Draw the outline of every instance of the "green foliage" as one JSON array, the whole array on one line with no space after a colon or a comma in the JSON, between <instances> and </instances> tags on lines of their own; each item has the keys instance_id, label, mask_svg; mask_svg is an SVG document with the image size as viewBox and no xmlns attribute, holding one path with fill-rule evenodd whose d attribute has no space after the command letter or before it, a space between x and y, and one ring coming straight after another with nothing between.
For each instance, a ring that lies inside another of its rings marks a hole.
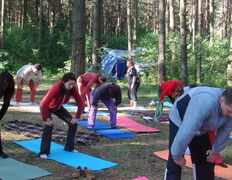
<instances>
[{"instance_id":1,"label":"green foliage","mask_svg":"<svg viewBox=\"0 0 232 180\"><path fill-rule=\"evenodd\" d=\"M22 28L16 27L11 28L6 31L4 35L4 50L8 54L0 55L0 62L7 62L4 66L5 69L9 69L10 71L15 72L23 65L30 63L41 63L43 67L43 72L46 74L56 74L61 67L62 69L65 65L64 62L68 60L70 55L71 49L71 35L64 21L58 21L56 25L53 27L52 31L46 28L44 28L42 33L43 37L42 47L39 47L38 38L38 31L32 26L27 25Z\"/></svg>"}]
</instances>

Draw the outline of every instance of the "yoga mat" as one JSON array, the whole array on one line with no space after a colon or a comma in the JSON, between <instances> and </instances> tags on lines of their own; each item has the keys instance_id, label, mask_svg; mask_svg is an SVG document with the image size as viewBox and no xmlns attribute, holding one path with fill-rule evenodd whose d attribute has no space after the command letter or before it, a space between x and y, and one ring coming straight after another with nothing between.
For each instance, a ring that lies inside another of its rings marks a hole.
<instances>
[{"instance_id":1,"label":"yoga mat","mask_svg":"<svg viewBox=\"0 0 232 180\"><path fill-rule=\"evenodd\" d=\"M229 180L232 180L232 165L225 164L229 167L225 168L221 167L222 166L215 165L215 170L214 168L215 176ZM166 160L168 159L168 155L169 151L167 150L162 150L164 151L154 152L154 156L155 155L161 158ZM192 165L191 159L190 155L185 155L186 163L186 167L190 167L191 169Z\"/></svg>"},{"instance_id":2,"label":"yoga mat","mask_svg":"<svg viewBox=\"0 0 232 180\"><path fill-rule=\"evenodd\" d=\"M63 104L63 106L67 109L74 111L77 111L77 106L75 106L68 104ZM110 114L108 112L98 111L97 110L97 115L102 115L107 116ZM89 113L88 108L85 108L85 111L84 109L85 113Z\"/></svg>"},{"instance_id":3,"label":"yoga mat","mask_svg":"<svg viewBox=\"0 0 232 180\"><path fill-rule=\"evenodd\" d=\"M110 128L108 124L107 124L99 121L95 121L95 125L93 129L91 130L102 135L110 139L117 139L128 138L132 138L136 136L132 134L118 129L114 129ZM78 125L83 126L81 127L87 128L87 120L80 120L82 121L78 121Z\"/></svg>"},{"instance_id":4,"label":"yoga mat","mask_svg":"<svg viewBox=\"0 0 232 180\"><path fill-rule=\"evenodd\" d=\"M144 176L143 176L141 177L140 177L132 179L130 180L150 180Z\"/></svg>"},{"instance_id":5,"label":"yoga mat","mask_svg":"<svg viewBox=\"0 0 232 180\"><path fill-rule=\"evenodd\" d=\"M122 116L118 116L117 119L117 125L123 127L124 127L132 131L137 132L159 132L161 131L155 128L152 128L139 123L130 119L130 118ZM104 118L107 120L109 120L109 117Z\"/></svg>"},{"instance_id":6,"label":"yoga mat","mask_svg":"<svg viewBox=\"0 0 232 180\"><path fill-rule=\"evenodd\" d=\"M52 142L51 145L51 154L47 158L58 162L75 168L76 167L81 166L82 168L87 167L87 168L95 171L104 169L112 167L117 165L117 163L112 162L104 160L88 155L78 152L71 152L65 151L63 146ZM41 139L36 139L34 140L16 141L12 141L15 143L33 152L38 154L40 149L40 147Z\"/></svg>"},{"instance_id":7,"label":"yoga mat","mask_svg":"<svg viewBox=\"0 0 232 180\"><path fill-rule=\"evenodd\" d=\"M7 159L0 158L0 179L5 180L25 180L37 178L50 175L53 174L49 172L42 169L38 167L21 162L11 158L5 158Z\"/></svg>"}]
</instances>

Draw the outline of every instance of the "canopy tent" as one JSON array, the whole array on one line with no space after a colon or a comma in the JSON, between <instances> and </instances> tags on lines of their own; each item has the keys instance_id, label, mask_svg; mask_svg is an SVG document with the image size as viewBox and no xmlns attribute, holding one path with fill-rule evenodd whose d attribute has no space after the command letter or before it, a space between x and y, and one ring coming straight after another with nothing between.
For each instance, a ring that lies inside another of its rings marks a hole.
<instances>
[{"instance_id":1,"label":"canopy tent","mask_svg":"<svg viewBox=\"0 0 232 180\"><path fill-rule=\"evenodd\" d=\"M115 49L106 48L104 49L108 54L103 57L101 61L101 66L102 74L108 78L116 79L117 80L119 79L123 79L126 73L127 68L126 65L126 58L121 57L124 56L132 56L136 55L137 52L135 51L119 50Z\"/></svg>"}]
</instances>

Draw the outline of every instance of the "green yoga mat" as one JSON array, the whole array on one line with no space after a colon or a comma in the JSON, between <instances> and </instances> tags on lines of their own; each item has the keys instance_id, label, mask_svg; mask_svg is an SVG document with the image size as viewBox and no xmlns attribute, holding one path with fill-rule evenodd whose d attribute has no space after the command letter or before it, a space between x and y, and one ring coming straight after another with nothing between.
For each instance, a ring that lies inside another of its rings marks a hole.
<instances>
[{"instance_id":1,"label":"green yoga mat","mask_svg":"<svg viewBox=\"0 0 232 180\"><path fill-rule=\"evenodd\" d=\"M0 158L0 179L5 180L28 180L37 178L53 174L49 172L42 169L38 167L27 164L16 160L11 158L5 158L7 159Z\"/></svg>"}]
</instances>

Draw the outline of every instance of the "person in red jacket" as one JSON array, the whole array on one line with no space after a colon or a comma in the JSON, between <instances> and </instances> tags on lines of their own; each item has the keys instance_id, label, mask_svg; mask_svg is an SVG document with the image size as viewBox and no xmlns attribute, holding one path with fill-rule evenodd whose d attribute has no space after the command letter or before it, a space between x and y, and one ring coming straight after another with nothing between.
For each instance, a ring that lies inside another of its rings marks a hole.
<instances>
[{"instance_id":1,"label":"person in red jacket","mask_svg":"<svg viewBox=\"0 0 232 180\"><path fill-rule=\"evenodd\" d=\"M154 120L155 122L158 121L159 118L163 111L163 106L164 96L168 96L172 104L173 104L176 99L184 93L184 86L181 82L173 80L169 80L171 81L166 81L160 84L158 91L159 101L159 102L156 107L156 111L155 113Z\"/></svg>"},{"instance_id":2,"label":"person in red jacket","mask_svg":"<svg viewBox=\"0 0 232 180\"><path fill-rule=\"evenodd\" d=\"M174 102L179 96L183 94L184 90L184 86L181 82L173 80L169 80L171 81L166 81L162 83L161 84L159 90L159 99L162 103L163 102L164 96L168 96L171 102L174 103Z\"/></svg>"},{"instance_id":3,"label":"person in red jacket","mask_svg":"<svg viewBox=\"0 0 232 180\"><path fill-rule=\"evenodd\" d=\"M90 110L90 97L91 87L94 85L92 84L96 84L95 88L99 87L102 84L106 81L106 77L99 73L87 72L77 78L77 83L78 91L82 99L82 100L84 104L87 98L87 106Z\"/></svg>"},{"instance_id":4,"label":"person in red jacket","mask_svg":"<svg viewBox=\"0 0 232 180\"><path fill-rule=\"evenodd\" d=\"M42 139L40 149L40 154L39 152L40 157L46 159L50 153L50 149L52 132L54 123L52 120L52 118L51 114L54 114L67 123L69 127L68 130L67 137L67 141L64 149L67 151L77 151L75 150L74 149L74 140L77 128L77 122L80 117L82 112L84 109L84 105L76 87L76 78L74 74L72 73L66 73L61 80L55 83L44 97L40 103L40 108L42 119L45 123L45 126L43 130ZM71 117L73 116L63 107L63 104L67 103L69 100L71 96L73 96L77 104L78 108L78 110L75 117Z\"/></svg>"}]
</instances>

